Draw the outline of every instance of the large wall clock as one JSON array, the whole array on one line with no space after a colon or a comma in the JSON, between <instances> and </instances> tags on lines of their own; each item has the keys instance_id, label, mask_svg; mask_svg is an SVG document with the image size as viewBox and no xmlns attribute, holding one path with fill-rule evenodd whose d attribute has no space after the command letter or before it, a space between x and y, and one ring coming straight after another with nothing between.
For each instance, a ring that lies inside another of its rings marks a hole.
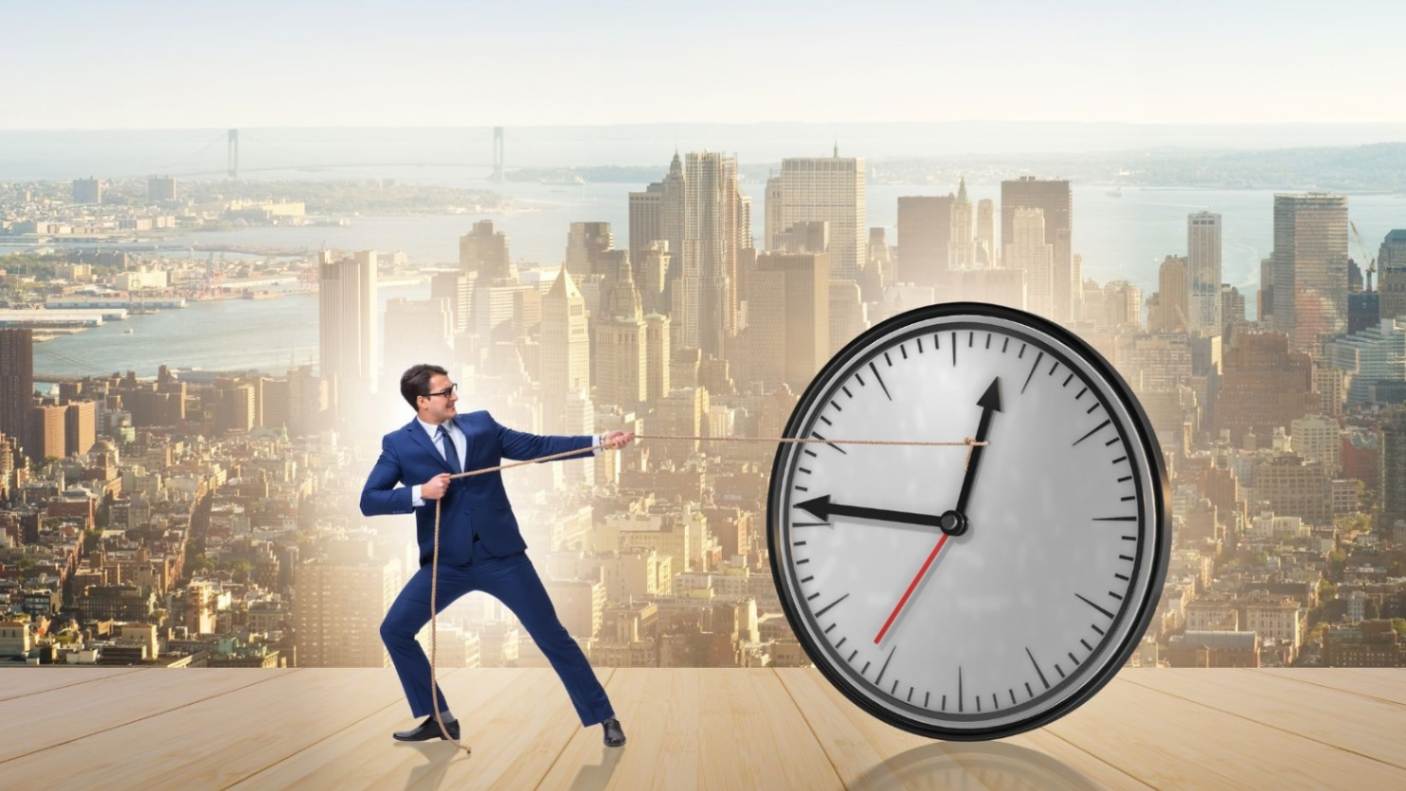
<instances>
[{"instance_id":1,"label":"large wall clock","mask_svg":"<svg viewBox=\"0 0 1406 791\"><path fill-rule=\"evenodd\" d=\"M1127 385L1096 351L1060 325L1020 311L975 302L922 307L881 322L841 349L808 386L789 420L785 435L821 441L783 444L774 461L768 501L768 539L774 576L788 621L818 670L854 703L895 726L934 737L963 740L999 738L1048 723L1079 706L1112 678L1138 644L1155 610L1171 550L1166 474L1151 425ZM826 444L827 437L922 441L971 438L985 445L951 447Z\"/></svg>"}]
</instances>

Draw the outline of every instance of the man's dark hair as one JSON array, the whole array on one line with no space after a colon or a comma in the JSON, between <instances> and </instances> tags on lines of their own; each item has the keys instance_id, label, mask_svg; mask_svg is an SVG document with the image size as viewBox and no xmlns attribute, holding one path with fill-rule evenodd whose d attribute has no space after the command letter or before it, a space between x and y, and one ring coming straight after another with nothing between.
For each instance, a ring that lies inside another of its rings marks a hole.
<instances>
[{"instance_id":1,"label":"man's dark hair","mask_svg":"<svg viewBox=\"0 0 1406 791\"><path fill-rule=\"evenodd\" d=\"M448 376L448 372L440 366L428 364L418 364L407 369L401 377L400 390L403 397L412 408L418 412L417 396L429 395L429 382L432 376L436 374Z\"/></svg>"}]
</instances>

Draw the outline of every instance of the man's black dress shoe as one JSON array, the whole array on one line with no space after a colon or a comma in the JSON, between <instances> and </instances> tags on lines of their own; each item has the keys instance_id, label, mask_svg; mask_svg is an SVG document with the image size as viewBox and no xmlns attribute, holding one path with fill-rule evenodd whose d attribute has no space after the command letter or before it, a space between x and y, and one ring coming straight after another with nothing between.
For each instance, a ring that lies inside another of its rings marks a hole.
<instances>
[{"instance_id":1,"label":"man's black dress shoe","mask_svg":"<svg viewBox=\"0 0 1406 791\"><path fill-rule=\"evenodd\" d=\"M604 733L604 745L611 747L617 747L621 746L625 743L626 739L623 729L619 721L614 718L609 718L602 722Z\"/></svg>"},{"instance_id":2,"label":"man's black dress shoe","mask_svg":"<svg viewBox=\"0 0 1406 791\"><path fill-rule=\"evenodd\" d=\"M411 730L393 732L393 738L398 741L412 742L443 738L439 727L432 714L417 727ZM458 720L445 723L445 728L453 739L457 740L460 736L460 730Z\"/></svg>"}]
</instances>

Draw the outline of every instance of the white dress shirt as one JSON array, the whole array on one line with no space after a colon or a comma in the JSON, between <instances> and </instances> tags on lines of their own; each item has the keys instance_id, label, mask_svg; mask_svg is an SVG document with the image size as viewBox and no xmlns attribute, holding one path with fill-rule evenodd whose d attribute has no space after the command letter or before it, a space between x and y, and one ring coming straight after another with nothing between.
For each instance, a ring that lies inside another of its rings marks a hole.
<instances>
[{"instance_id":1,"label":"white dress shirt","mask_svg":"<svg viewBox=\"0 0 1406 791\"><path fill-rule=\"evenodd\" d=\"M467 442L464 434L453 420L448 420L443 424L450 439L454 445L458 458L460 470L466 471L466 464ZM446 456L442 440L439 434L439 425L426 422L417 415L416 420L429 436L432 442L442 457ZM413 507L422 507L427 503L420 497L421 484L411 486L412 502ZM600 455L605 434L598 434L595 438L592 448L594 455Z\"/></svg>"}]
</instances>

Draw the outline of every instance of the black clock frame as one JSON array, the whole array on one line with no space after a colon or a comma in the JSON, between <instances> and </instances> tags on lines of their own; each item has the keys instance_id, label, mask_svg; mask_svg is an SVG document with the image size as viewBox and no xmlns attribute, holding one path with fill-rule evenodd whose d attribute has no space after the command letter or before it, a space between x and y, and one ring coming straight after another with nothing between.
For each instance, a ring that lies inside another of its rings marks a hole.
<instances>
[{"instance_id":1,"label":"black clock frame","mask_svg":"<svg viewBox=\"0 0 1406 791\"><path fill-rule=\"evenodd\" d=\"M1048 724L1078 708L1115 677L1139 643L1155 613L1165 580L1171 549L1171 524L1167 506L1171 496L1164 461L1151 422L1127 383L1098 351L1066 328L1040 316L1003 306L973 302L955 302L930 304L893 316L852 339L813 377L794 408L783 435L797 437L801 422L825 384L871 342L906 326L936 318L967 316L1003 319L1035 330L1068 347L1108 383L1113 396L1127 410L1150 468L1157 539L1151 553L1149 586L1132 618L1133 627L1112 650L1112 658L1071 695L1049 709L1006 725L968 729L946 728L907 718L875 703L829 663L827 656L811 637L798 606L790 600L782 583L779 508L785 498L780 489L784 464L793 451L785 445L778 447L772 466L767 508L767 540L773 579L785 617L808 657L832 685L859 707L888 724L919 735L951 741L977 741L1004 738Z\"/></svg>"}]
</instances>

